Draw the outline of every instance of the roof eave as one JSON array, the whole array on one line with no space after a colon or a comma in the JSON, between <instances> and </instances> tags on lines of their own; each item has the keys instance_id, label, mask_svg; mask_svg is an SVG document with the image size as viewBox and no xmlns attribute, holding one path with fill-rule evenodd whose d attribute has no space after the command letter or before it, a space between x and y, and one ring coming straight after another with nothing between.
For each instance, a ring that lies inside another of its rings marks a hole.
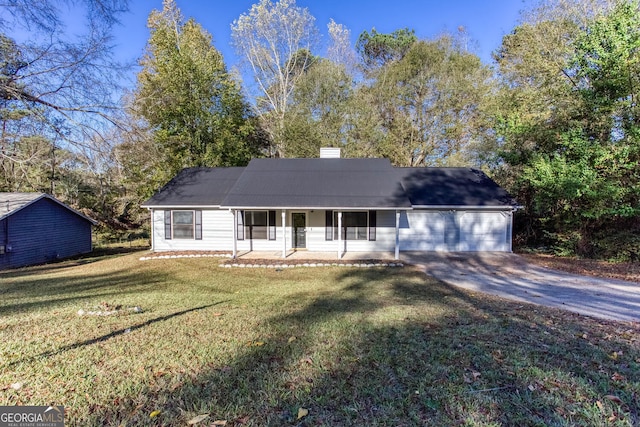
<instances>
[{"instance_id":1,"label":"roof eave","mask_svg":"<svg viewBox=\"0 0 640 427\"><path fill-rule=\"evenodd\" d=\"M388 210L392 211L397 210L413 210L411 206L397 207L363 206L289 206L220 206L224 209L249 210L266 210L270 209L285 210L340 210L344 211L355 210Z\"/></svg>"},{"instance_id":2,"label":"roof eave","mask_svg":"<svg viewBox=\"0 0 640 427\"><path fill-rule=\"evenodd\" d=\"M173 209L201 209L205 208L209 209L218 208L223 208L219 205L196 204L188 205L170 204L162 205L148 204L139 205L143 208L152 209L164 209L168 208Z\"/></svg>"},{"instance_id":3,"label":"roof eave","mask_svg":"<svg viewBox=\"0 0 640 427\"><path fill-rule=\"evenodd\" d=\"M414 209L447 210L462 210L460 209L469 210L515 210L523 208L519 205L486 205L488 206L480 205L413 205Z\"/></svg>"},{"instance_id":4,"label":"roof eave","mask_svg":"<svg viewBox=\"0 0 640 427\"><path fill-rule=\"evenodd\" d=\"M0 220L3 220L24 209L42 199L46 198L56 203L62 207L70 211L88 221L94 226L98 224L98 222L80 212L61 202L55 198L45 193L43 194L18 208L9 212L1 217L0 216Z\"/></svg>"}]
</instances>

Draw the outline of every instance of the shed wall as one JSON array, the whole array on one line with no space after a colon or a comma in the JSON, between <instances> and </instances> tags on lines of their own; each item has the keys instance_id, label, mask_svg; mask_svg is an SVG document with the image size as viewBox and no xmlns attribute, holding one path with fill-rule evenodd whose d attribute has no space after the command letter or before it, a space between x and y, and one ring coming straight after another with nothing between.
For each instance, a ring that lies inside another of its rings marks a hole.
<instances>
[{"instance_id":1,"label":"shed wall","mask_svg":"<svg viewBox=\"0 0 640 427\"><path fill-rule=\"evenodd\" d=\"M53 201L43 198L5 218L0 225L0 245L5 245L7 249L4 255L0 255L0 268L11 268L43 263L84 253L91 252L92 248L90 222Z\"/></svg>"}]
</instances>

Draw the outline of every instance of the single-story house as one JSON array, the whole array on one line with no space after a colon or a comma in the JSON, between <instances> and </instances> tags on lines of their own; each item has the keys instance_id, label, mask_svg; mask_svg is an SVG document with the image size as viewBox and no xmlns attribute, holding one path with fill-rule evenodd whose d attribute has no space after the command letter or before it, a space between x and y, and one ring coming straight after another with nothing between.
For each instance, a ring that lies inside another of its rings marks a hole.
<instances>
[{"instance_id":1,"label":"single-story house","mask_svg":"<svg viewBox=\"0 0 640 427\"><path fill-rule=\"evenodd\" d=\"M38 193L0 192L0 269L13 268L43 263L92 251L92 227L96 222L47 194Z\"/></svg>"},{"instance_id":2,"label":"single-story house","mask_svg":"<svg viewBox=\"0 0 640 427\"><path fill-rule=\"evenodd\" d=\"M320 158L311 159L254 159L245 167L189 168L183 170L141 206L148 208L151 214L152 251L208 250L232 252L234 257L241 251L275 251L285 257L290 250L335 252L339 258L346 252L393 252L397 260L401 251L511 251L513 212L518 206L509 194L481 171L469 168L396 168L386 159Z\"/></svg>"}]
</instances>

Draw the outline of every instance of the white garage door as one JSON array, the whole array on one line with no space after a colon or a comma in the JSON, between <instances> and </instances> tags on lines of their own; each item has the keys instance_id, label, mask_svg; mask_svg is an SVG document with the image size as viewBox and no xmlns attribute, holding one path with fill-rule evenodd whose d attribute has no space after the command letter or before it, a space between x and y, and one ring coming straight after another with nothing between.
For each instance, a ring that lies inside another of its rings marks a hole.
<instances>
[{"instance_id":1,"label":"white garage door","mask_svg":"<svg viewBox=\"0 0 640 427\"><path fill-rule=\"evenodd\" d=\"M508 214L499 212L467 212L459 214L458 219L460 230L460 239L458 246L458 251L509 251L508 239L511 235L508 232L511 222Z\"/></svg>"},{"instance_id":2,"label":"white garage door","mask_svg":"<svg viewBox=\"0 0 640 427\"><path fill-rule=\"evenodd\" d=\"M423 211L415 210L406 212L406 217L401 218L400 241L400 250L408 251L510 251L511 227L511 220L510 213L504 212L481 212Z\"/></svg>"},{"instance_id":3,"label":"white garage door","mask_svg":"<svg viewBox=\"0 0 640 427\"><path fill-rule=\"evenodd\" d=\"M445 250L444 243L444 237L445 223L443 215L437 211L408 211L401 213L400 232L400 250L405 251L440 251Z\"/></svg>"}]
</instances>

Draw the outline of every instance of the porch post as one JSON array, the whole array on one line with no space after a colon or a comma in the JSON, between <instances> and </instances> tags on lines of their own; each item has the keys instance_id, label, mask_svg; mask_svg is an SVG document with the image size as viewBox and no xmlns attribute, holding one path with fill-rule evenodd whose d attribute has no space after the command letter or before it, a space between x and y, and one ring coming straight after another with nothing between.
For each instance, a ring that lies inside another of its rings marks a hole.
<instances>
[{"instance_id":1,"label":"porch post","mask_svg":"<svg viewBox=\"0 0 640 427\"><path fill-rule=\"evenodd\" d=\"M286 211L283 209L281 213L282 225L282 237L283 241L282 254L282 258L286 258Z\"/></svg>"},{"instance_id":2,"label":"porch post","mask_svg":"<svg viewBox=\"0 0 640 427\"><path fill-rule=\"evenodd\" d=\"M235 259L237 258L237 210L232 210L233 219L232 223L233 231L233 247L232 258Z\"/></svg>"},{"instance_id":3,"label":"porch post","mask_svg":"<svg viewBox=\"0 0 640 427\"><path fill-rule=\"evenodd\" d=\"M151 247L151 251L155 251L155 241L154 236L155 232L154 223L154 216L155 212L153 208L148 208L149 212L150 212L151 222L151 229L150 237Z\"/></svg>"},{"instance_id":4,"label":"porch post","mask_svg":"<svg viewBox=\"0 0 640 427\"><path fill-rule=\"evenodd\" d=\"M399 259L399 235L400 215L400 211L396 209L395 216L395 255L394 259L397 260Z\"/></svg>"},{"instance_id":5,"label":"porch post","mask_svg":"<svg viewBox=\"0 0 640 427\"><path fill-rule=\"evenodd\" d=\"M338 246L337 253L338 259L342 259L342 212L338 210L337 217L337 228L338 240L337 238Z\"/></svg>"}]
</instances>

